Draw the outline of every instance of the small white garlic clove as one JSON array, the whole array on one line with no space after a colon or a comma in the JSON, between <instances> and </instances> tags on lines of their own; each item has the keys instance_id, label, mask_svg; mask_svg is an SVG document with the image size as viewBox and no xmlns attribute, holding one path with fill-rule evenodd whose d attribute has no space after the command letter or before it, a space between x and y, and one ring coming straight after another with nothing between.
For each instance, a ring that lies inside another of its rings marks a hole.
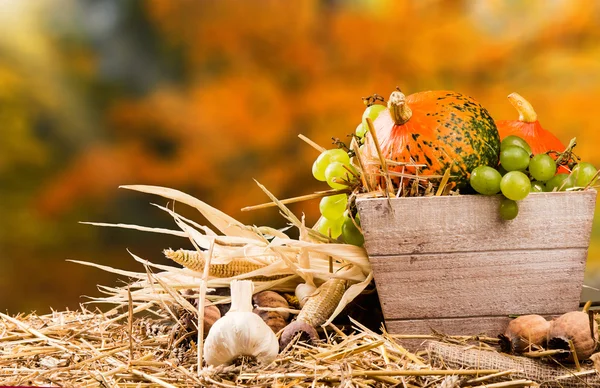
<instances>
[{"instance_id":1,"label":"small white garlic clove","mask_svg":"<svg viewBox=\"0 0 600 388\"><path fill-rule=\"evenodd\" d=\"M241 281L233 280L230 285L232 302L230 311L212 326L204 343L204 358L207 363L214 366L228 364L241 356L252 356L260 363L271 363L276 357L279 350L279 344L277 338L269 326L256 314L252 312L252 301L253 285L252 281L245 280Z\"/></svg>"}]
</instances>

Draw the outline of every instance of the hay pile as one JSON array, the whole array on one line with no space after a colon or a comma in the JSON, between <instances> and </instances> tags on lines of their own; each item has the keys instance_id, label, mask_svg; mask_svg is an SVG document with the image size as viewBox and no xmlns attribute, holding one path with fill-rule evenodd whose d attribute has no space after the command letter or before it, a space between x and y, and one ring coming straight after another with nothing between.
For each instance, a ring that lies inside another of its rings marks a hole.
<instances>
[{"instance_id":1,"label":"hay pile","mask_svg":"<svg viewBox=\"0 0 600 388\"><path fill-rule=\"evenodd\" d=\"M534 371L554 374L542 385L556 387L575 387L600 386L599 374L588 364L581 372L521 357L511 357L497 353L491 345L495 341L485 338L447 337L437 334L426 336L395 336L375 333L355 321L347 334L332 324L324 328L323 342L313 345L297 342L281 353L274 362L266 366L253 364L251 360L241 360L235 365L217 368L205 367L198 370L195 333L189 330L184 322L167 318L168 313L155 302L140 304L132 303L129 309L117 309L104 313L90 311L83 307L78 311L63 311L41 316L33 315L12 317L0 314L0 384L7 385L74 386L81 387L142 387L147 386L180 387L204 386L217 387L249 386L256 387L319 387L323 386L350 387L380 387L389 386L412 387L509 387L536 386L543 381L534 381L526 373ZM425 342L413 353L403 346L406 340L414 345L415 338L421 341L426 338L439 340Z\"/></svg>"}]
</instances>

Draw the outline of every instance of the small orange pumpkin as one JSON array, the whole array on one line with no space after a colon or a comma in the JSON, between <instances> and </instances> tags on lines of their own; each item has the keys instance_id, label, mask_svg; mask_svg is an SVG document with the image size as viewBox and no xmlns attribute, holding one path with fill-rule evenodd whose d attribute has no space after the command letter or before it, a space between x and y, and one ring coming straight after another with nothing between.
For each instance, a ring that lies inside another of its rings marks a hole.
<instances>
[{"instance_id":1,"label":"small orange pumpkin","mask_svg":"<svg viewBox=\"0 0 600 388\"><path fill-rule=\"evenodd\" d=\"M520 137L526 141L531 148L533 154L545 153L552 150L559 152L563 152L566 147L555 135L542 127L538 119L535 111L530 103L517 93L511 93L508 97L509 102L513 105L519 114L519 120L503 120L495 121L501 140L510 135L515 135Z\"/></svg>"}]
</instances>

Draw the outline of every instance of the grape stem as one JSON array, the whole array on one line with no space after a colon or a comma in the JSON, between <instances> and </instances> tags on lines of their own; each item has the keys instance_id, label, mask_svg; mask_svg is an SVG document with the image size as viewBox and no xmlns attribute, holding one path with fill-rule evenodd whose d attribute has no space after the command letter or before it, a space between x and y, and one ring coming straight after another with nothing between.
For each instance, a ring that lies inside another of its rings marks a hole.
<instances>
[{"instance_id":1,"label":"grape stem","mask_svg":"<svg viewBox=\"0 0 600 388\"><path fill-rule=\"evenodd\" d=\"M374 95L362 98L363 103L368 107L379 103L380 104L385 104L385 99L381 96L377 94L374 94Z\"/></svg>"},{"instance_id":2,"label":"grape stem","mask_svg":"<svg viewBox=\"0 0 600 388\"><path fill-rule=\"evenodd\" d=\"M576 138L572 138L569 143L569 144L566 149L562 153L558 153L559 156L556 160L556 164L559 165L564 164L568 164L568 163L574 155L573 154L573 150L576 145Z\"/></svg>"}]
</instances>

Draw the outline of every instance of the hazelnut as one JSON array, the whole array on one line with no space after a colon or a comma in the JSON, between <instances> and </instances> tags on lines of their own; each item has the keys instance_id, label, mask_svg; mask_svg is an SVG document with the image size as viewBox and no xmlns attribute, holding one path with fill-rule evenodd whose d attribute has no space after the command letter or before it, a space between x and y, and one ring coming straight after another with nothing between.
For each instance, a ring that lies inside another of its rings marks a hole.
<instances>
[{"instance_id":1,"label":"hazelnut","mask_svg":"<svg viewBox=\"0 0 600 388\"><path fill-rule=\"evenodd\" d=\"M209 305L211 302L207 299L205 299L204 316L204 336L206 337L207 334L216 321L221 318L221 314L219 308L215 305Z\"/></svg>"},{"instance_id":2,"label":"hazelnut","mask_svg":"<svg viewBox=\"0 0 600 388\"><path fill-rule=\"evenodd\" d=\"M272 329L274 333L277 333L285 327L289 318L289 313L281 311L267 311L256 308L252 311L260 316L267 325ZM285 298L276 292L272 291L263 291L253 295L253 303L259 307L282 308L289 308L289 304Z\"/></svg>"},{"instance_id":3,"label":"hazelnut","mask_svg":"<svg viewBox=\"0 0 600 388\"><path fill-rule=\"evenodd\" d=\"M552 321L548 334L548 349L559 349L570 350L569 341L572 341L578 360L583 360L589 358L595 351L598 340L598 324L587 313L579 311L575 311L566 313ZM573 354L569 353L561 354L554 356L559 360L567 362L574 362Z\"/></svg>"},{"instance_id":4,"label":"hazelnut","mask_svg":"<svg viewBox=\"0 0 600 388\"><path fill-rule=\"evenodd\" d=\"M502 351L508 353L520 353L544 346L549 328L550 324L543 316L533 314L520 316L510 322L504 334L499 335Z\"/></svg>"}]
</instances>

